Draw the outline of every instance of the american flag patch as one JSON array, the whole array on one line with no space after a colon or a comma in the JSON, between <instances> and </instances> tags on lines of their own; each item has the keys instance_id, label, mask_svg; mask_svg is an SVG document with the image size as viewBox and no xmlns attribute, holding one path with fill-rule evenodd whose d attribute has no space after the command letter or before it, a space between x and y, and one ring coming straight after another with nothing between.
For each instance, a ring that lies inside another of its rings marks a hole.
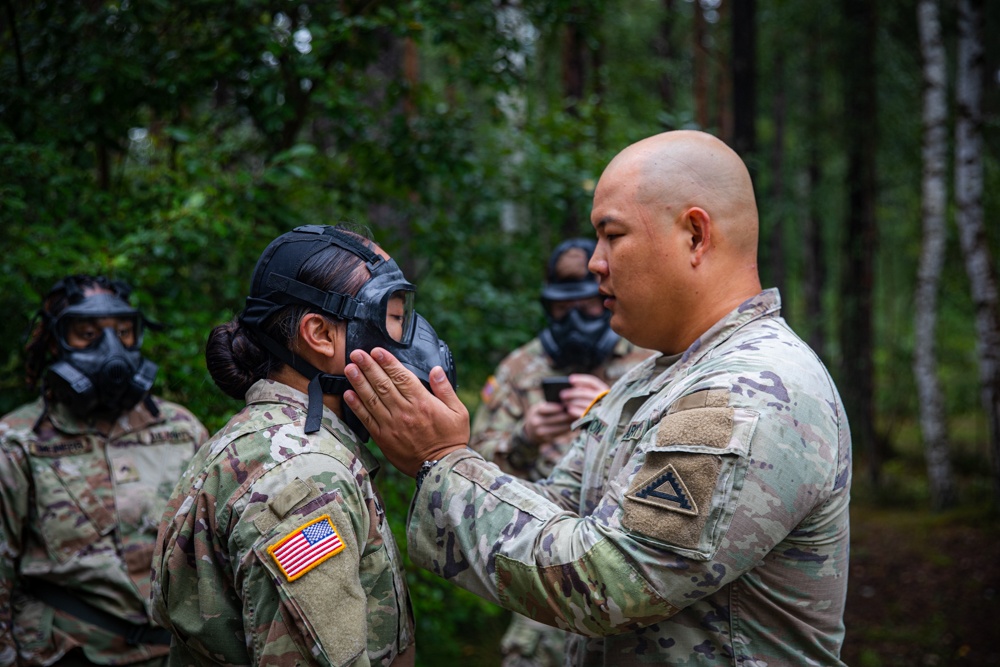
<instances>
[{"instance_id":1,"label":"american flag patch","mask_svg":"<svg viewBox=\"0 0 1000 667\"><path fill-rule=\"evenodd\" d=\"M324 561L340 552L345 546L331 521L329 515L324 515L298 528L270 547L267 550L289 582L300 577Z\"/></svg>"},{"instance_id":2,"label":"american flag patch","mask_svg":"<svg viewBox=\"0 0 1000 667\"><path fill-rule=\"evenodd\" d=\"M488 379L481 391L481 398L483 402L489 404L491 401L499 385L494 375L491 375Z\"/></svg>"}]
</instances>

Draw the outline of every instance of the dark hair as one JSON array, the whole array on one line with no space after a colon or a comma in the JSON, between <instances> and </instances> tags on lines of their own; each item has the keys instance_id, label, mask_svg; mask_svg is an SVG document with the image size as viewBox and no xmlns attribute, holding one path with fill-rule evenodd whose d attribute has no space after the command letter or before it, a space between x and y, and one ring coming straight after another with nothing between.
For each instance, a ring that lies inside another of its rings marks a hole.
<instances>
[{"instance_id":1,"label":"dark hair","mask_svg":"<svg viewBox=\"0 0 1000 667\"><path fill-rule=\"evenodd\" d=\"M33 319L25 346L25 380L28 388L34 390L37 386L45 370L54 359L52 351L56 342L52 332L52 321L70 305L70 284L74 284L78 291L94 290L117 294L127 301L131 289L126 284L119 281L113 281L104 276L76 274L64 278L55 283L43 298L42 304Z\"/></svg>"},{"instance_id":2,"label":"dark hair","mask_svg":"<svg viewBox=\"0 0 1000 667\"><path fill-rule=\"evenodd\" d=\"M215 383L224 393L241 401L254 383L281 369L284 364L255 342L247 330L241 326L237 316L228 322L214 328L208 338L206 349L206 365ZM295 279L322 290L348 294L354 297L370 277L362 259L347 250L331 245L304 262ZM306 306L289 305L279 311L264 323L263 333L290 349L296 337L299 321L312 310ZM340 227L341 231L371 248L375 245L365 234Z\"/></svg>"}]
</instances>

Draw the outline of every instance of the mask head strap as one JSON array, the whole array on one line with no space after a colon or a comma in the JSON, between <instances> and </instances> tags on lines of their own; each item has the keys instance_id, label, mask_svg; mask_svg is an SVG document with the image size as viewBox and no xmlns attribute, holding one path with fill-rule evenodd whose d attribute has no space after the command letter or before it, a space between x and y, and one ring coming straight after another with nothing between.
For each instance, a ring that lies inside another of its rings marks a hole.
<instances>
[{"instance_id":1,"label":"mask head strap","mask_svg":"<svg viewBox=\"0 0 1000 667\"><path fill-rule=\"evenodd\" d=\"M322 290L297 280L300 269L310 258L332 245L351 253L364 261L372 276L386 264L386 260L362 243L333 226L307 225L298 227L273 242L265 251L258 262L251 285L251 294L259 294L247 298L245 309L239 317L240 325L247 329L254 341L269 351L275 357L309 379L308 391L309 399L305 429L306 434L320 430L324 394L342 395L351 386L346 377L324 373L267 335L262 328L263 323L281 308L290 305L306 306L334 319L351 320L358 316L361 309L361 303L350 295Z\"/></svg>"}]
</instances>

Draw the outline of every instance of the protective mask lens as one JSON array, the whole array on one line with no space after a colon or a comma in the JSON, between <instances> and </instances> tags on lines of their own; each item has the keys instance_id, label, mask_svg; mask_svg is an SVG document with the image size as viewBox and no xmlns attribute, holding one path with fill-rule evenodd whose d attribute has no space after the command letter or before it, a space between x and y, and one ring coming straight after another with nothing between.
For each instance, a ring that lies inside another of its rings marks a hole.
<instances>
[{"instance_id":1,"label":"protective mask lens","mask_svg":"<svg viewBox=\"0 0 1000 667\"><path fill-rule=\"evenodd\" d=\"M68 318L60 322L58 329L59 341L62 347L67 350L76 349L88 349L96 347L100 344L105 335L115 335L123 347L129 350L138 349L141 344L141 319L137 317L110 317L108 318Z\"/></svg>"},{"instance_id":2,"label":"protective mask lens","mask_svg":"<svg viewBox=\"0 0 1000 667\"><path fill-rule=\"evenodd\" d=\"M599 297L566 301L552 301L545 304L547 312L554 321L563 321L571 312L576 311L586 320L598 319L604 316L605 312L602 301Z\"/></svg>"},{"instance_id":3,"label":"protective mask lens","mask_svg":"<svg viewBox=\"0 0 1000 667\"><path fill-rule=\"evenodd\" d=\"M403 345L409 345L412 339L414 319L414 308L415 292L408 290L397 290L389 294L385 302L385 329L388 336L393 340Z\"/></svg>"}]
</instances>

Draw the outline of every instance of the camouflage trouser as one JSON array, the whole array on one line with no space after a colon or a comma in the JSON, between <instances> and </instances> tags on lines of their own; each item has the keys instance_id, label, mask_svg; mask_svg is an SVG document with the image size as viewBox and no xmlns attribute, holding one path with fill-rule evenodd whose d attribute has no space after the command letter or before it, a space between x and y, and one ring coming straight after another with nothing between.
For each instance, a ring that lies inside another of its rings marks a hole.
<instances>
[{"instance_id":1,"label":"camouflage trouser","mask_svg":"<svg viewBox=\"0 0 1000 667\"><path fill-rule=\"evenodd\" d=\"M513 614L512 622L501 641L501 651L503 655L502 667L558 667L563 664L564 648L566 633L561 630L539 623L521 615Z\"/></svg>"}]
</instances>

